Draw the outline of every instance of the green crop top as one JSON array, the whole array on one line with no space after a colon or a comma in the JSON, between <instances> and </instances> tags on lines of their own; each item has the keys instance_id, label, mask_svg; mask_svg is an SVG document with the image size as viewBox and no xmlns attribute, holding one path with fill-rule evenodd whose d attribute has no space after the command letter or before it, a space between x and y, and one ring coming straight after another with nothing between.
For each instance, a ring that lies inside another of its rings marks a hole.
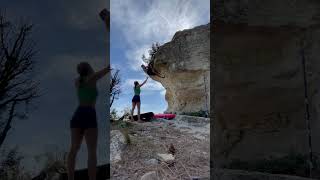
<instances>
[{"instance_id":1,"label":"green crop top","mask_svg":"<svg viewBox=\"0 0 320 180\"><path fill-rule=\"evenodd\" d=\"M134 90L134 94L136 95L140 95L141 91L140 87L135 87Z\"/></svg>"},{"instance_id":2,"label":"green crop top","mask_svg":"<svg viewBox=\"0 0 320 180\"><path fill-rule=\"evenodd\" d=\"M96 100L98 93L97 94L97 89L93 87L89 87L84 85L84 83L83 83L79 85L77 93L78 93L78 96L80 103L94 103Z\"/></svg>"}]
</instances>

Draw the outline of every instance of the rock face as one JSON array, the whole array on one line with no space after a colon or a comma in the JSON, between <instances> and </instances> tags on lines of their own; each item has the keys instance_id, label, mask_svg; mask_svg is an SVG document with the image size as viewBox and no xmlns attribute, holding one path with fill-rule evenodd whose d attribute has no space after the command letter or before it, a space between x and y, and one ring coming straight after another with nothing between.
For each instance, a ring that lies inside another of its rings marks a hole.
<instances>
[{"instance_id":1,"label":"rock face","mask_svg":"<svg viewBox=\"0 0 320 180\"><path fill-rule=\"evenodd\" d=\"M216 0L213 6L213 17L217 20L221 20L232 24L245 23L251 26L261 25L266 26L274 26L289 25L302 27L306 27L313 24L318 24L320 20L319 1L315 0L280 0L282 1L274 0L263 1L259 0L240 0L236 1L230 0Z\"/></svg>"},{"instance_id":2,"label":"rock face","mask_svg":"<svg viewBox=\"0 0 320 180\"><path fill-rule=\"evenodd\" d=\"M177 32L174 36L171 41L161 46L155 56L154 65L157 71L166 76L165 78L151 77L153 79L161 83L165 87L166 91L165 97L168 104L167 112L181 113L186 112L196 112L202 110L207 111L210 106L209 102L210 82L209 76L210 70L209 62L210 52L210 42L209 38L210 30L210 25L203 25L187 30Z\"/></svg>"},{"instance_id":3,"label":"rock face","mask_svg":"<svg viewBox=\"0 0 320 180\"><path fill-rule=\"evenodd\" d=\"M319 103L320 97L319 93L320 85L320 65L319 61L320 53L320 30L317 26L320 22L319 16L320 2L312 0L304 1L300 0L294 1L287 0L281 1L274 0L266 1L250 1L246 0L236 1L225 1L219 0L215 6L214 13L215 20L212 25L214 35L212 52L213 56L211 61L213 68L212 72L215 90L210 92L214 95L215 102L214 107L215 116L212 134L214 145L213 151L214 163L217 167L235 160L252 161L257 159L283 156L289 153L308 154L308 135L306 130L303 71L301 49L305 47L305 55L310 106L313 147L313 151L320 152L320 144L317 140L320 136L319 130L320 126L319 118L320 108ZM307 47L301 44L305 38Z\"/></svg>"},{"instance_id":4,"label":"rock face","mask_svg":"<svg viewBox=\"0 0 320 180\"><path fill-rule=\"evenodd\" d=\"M250 172L238 170L218 169L216 170L212 170L212 175L214 176L210 178L216 180L314 180L316 179L305 178L293 176L279 175L270 174L266 173Z\"/></svg>"}]
</instances>

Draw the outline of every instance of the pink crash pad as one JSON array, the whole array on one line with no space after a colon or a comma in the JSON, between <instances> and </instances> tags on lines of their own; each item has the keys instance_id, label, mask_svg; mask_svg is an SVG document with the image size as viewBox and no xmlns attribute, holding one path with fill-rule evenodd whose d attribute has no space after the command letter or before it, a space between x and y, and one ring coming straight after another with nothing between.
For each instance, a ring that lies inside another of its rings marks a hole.
<instances>
[{"instance_id":1,"label":"pink crash pad","mask_svg":"<svg viewBox=\"0 0 320 180\"><path fill-rule=\"evenodd\" d=\"M154 117L157 118L170 119L174 119L176 115L174 114L155 114Z\"/></svg>"}]
</instances>

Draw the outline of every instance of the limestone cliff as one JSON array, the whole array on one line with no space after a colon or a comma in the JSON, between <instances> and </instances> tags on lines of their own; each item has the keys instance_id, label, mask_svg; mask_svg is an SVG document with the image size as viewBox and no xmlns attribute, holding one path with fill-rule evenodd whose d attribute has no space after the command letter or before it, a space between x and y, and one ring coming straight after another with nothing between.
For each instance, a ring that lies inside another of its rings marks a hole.
<instances>
[{"instance_id":1,"label":"limestone cliff","mask_svg":"<svg viewBox=\"0 0 320 180\"><path fill-rule=\"evenodd\" d=\"M255 26L259 25L266 26L275 26L288 25L293 26L306 27L310 25L318 24L320 20L320 12L319 1L315 0L270 0L266 1L262 0L240 0L236 1L232 0L216 0L213 6L213 17L217 20L221 20L232 24L245 23L251 26Z\"/></svg>"},{"instance_id":2,"label":"limestone cliff","mask_svg":"<svg viewBox=\"0 0 320 180\"><path fill-rule=\"evenodd\" d=\"M246 0L236 1L226 1L218 0L214 10L215 20L212 25L214 37L212 53L214 57L211 61L214 65L213 73L215 90L214 94L215 108L214 130L211 131L214 144L213 155L216 165L224 164L236 159L238 160L251 161L264 158L275 158L284 156L290 153L305 154L309 153L308 137L305 118L304 89L303 73L301 52L302 48L306 48L307 76L310 101L311 120L313 147L313 151L320 153L320 144L317 140L320 136L319 130L320 96L319 92L320 86L320 68L319 57L320 48L319 44L320 40L319 17L320 2L312 0L304 1L300 0L294 1L289 0L279 1L275 0L265 1L250 1ZM306 39L306 46L300 44Z\"/></svg>"},{"instance_id":3,"label":"limestone cliff","mask_svg":"<svg viewBox=\"0 0 320 180\"><path fill-rule=\"evenodd\" d=\"M192 29L180 31L175 34L171 41L161 46L155 56L154 63L155 69L165 76L165 78L151 77L155 80L161 83L165 87L166 91L165 97L168 104L167 112L179 113L188 112L196 112L202 110L206 111L208 107L210 107L209 103L210 81L209 77L210 71L209 63L210 51L210 38L209 40L210 29L209 24L196 27Z\"/></svg>"}]
</instances>

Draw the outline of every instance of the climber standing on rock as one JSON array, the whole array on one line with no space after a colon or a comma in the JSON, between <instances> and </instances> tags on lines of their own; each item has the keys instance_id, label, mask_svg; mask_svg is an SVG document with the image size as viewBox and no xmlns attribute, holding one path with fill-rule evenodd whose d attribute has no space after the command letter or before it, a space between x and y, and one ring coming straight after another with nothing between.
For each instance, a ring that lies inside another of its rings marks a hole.
<instances>
[{"instance_id":1,"label":"climber standing on rock","mask_svg":"<svg viewBox=\"0 0 320 180\"><path fill-rule=\"evenodd\" d=\"M138 80L134 82L134 96L132 100L132 105L131 116L131 120L134 121L133 115L134 113L135 108L137 105L138 113L138 122L143 122L140 118L140 109L141 105L140 96L141 90L140 88L147 82L148 78L148 76L142 84L139 84Z\"/></svg>"},{"instance_id":2,"label":"climber standing on rock","mask_svg":"<svg viewBox=\"0 0 320 180\"><path fill-rule=\"evenodd\" d=\"M96 167L97 159L96 155L98 131L97 126L98 126L97 121L95 105L98 94L96 86L98 80L99 80L110 72L110 66L106 67L99 71L95 72L88 62L82 62L78 64L77 69L79 76L75 81L79 103L79 105L74 114L70 122L71 138L71 144L70 151L68 155L67 165L68 175L68 180L74 180L74 172L75 168L76 156L82 143L83 138L85 138L87 146L88 154L88 175L90 180L96 180Z\"/></svg>"},{"instance_id":3,"label":"climber standing on rock","mask_svg":"<svg viewBox=\"0 0 320 180\"><path fill-rule=\"evenodd\" d=\"M97 164L97 153L98 131L98 126L95 106L98 94L97 88L96 86L98 81L108 74L112 70L109 65L108 65L100 70L95 72L91 66L88 62L82 62L77 65L77 70L79 77L75 79L75 85L78 98L79 104L70 121L71 141L70 150L68 154L67 161L67 170L68 180L75 180L75 171L76 157L82 143L83 139L85 139L87 145L88 157L88 174L89 180L96 180ZM108 10L104 9L99 14L103 21L104 21L108 32L110 27L109 24L110 18L110 14Z\"/></svg>"}]
</instances>

